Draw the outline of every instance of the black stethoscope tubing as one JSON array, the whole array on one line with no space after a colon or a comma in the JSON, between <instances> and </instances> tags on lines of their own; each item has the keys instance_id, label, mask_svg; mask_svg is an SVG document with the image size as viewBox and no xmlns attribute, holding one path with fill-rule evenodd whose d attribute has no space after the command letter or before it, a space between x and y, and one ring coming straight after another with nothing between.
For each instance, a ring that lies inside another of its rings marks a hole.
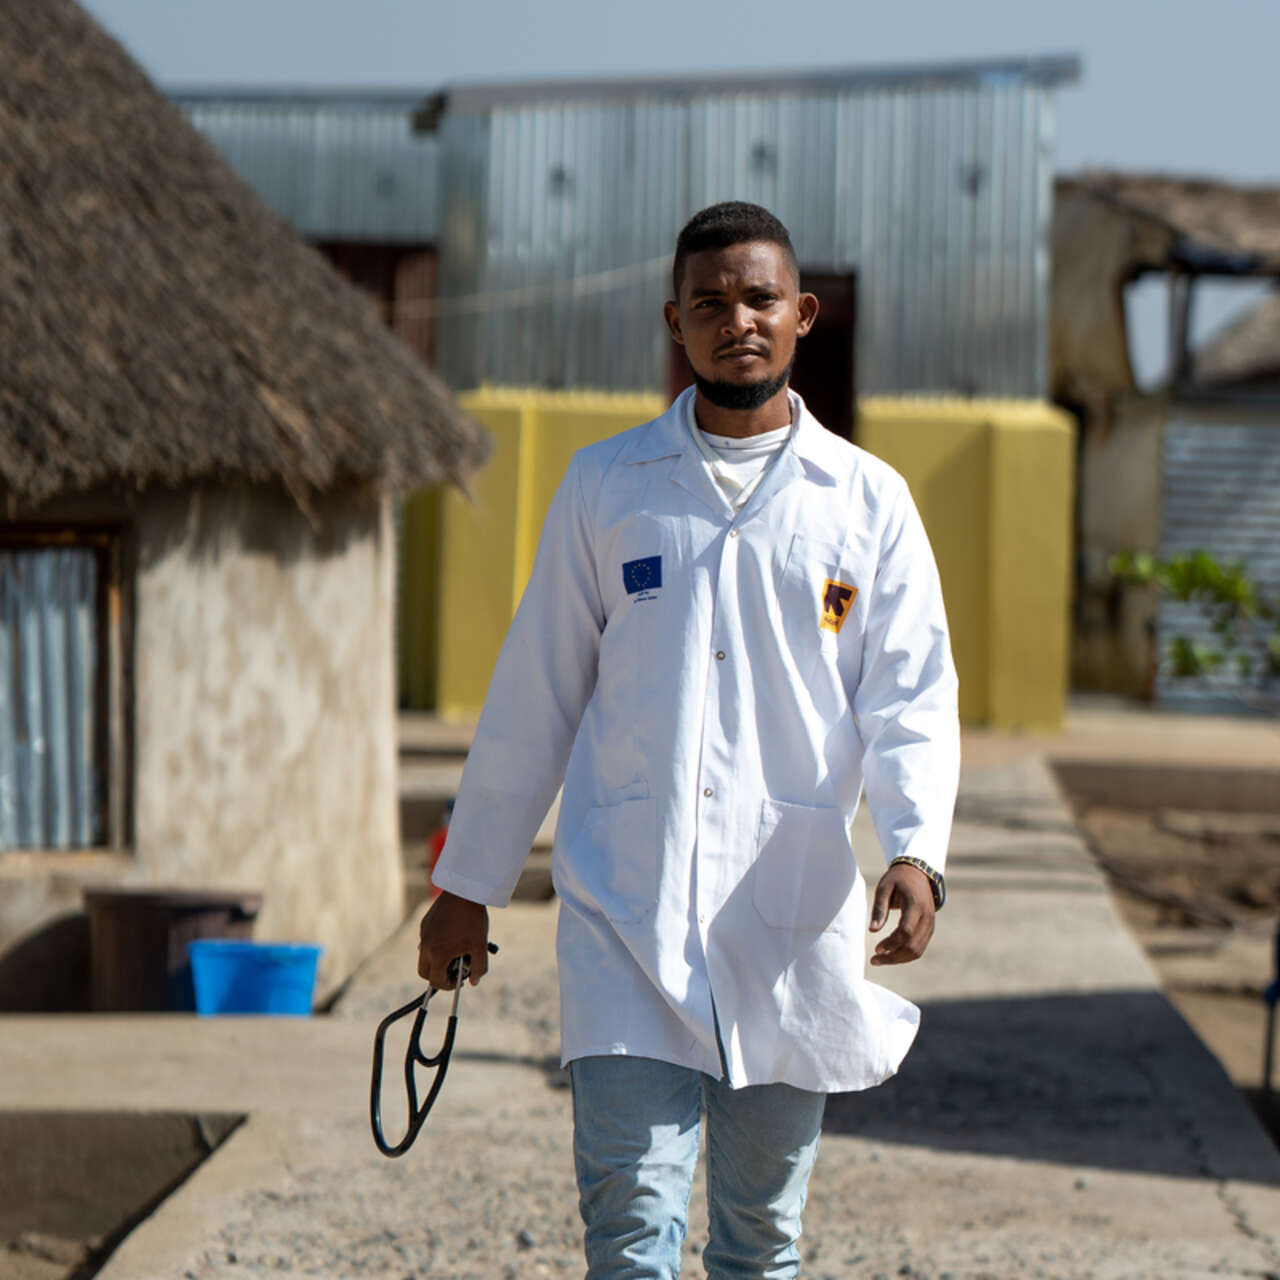
<instances>
[{"instance_id":1,"label":"black stethoscope tubing","mask_svg":"<svg viewBox=\"0 0 1280 1280\"><path fill-rule=\"evenodd\" d=\"M451 1007L443 1042L439 1052L429 1056L422 1051L420 1036L427 1017L429 1003L440 989L433 987L383 1018L375 1032L373 1054L370 1102L371 1129L376 1146L383 1155L392 1158L401 1156L412 1146L423 1126L443 1086L455 1042L459 996L469 972L469 957L458 957L450 963L449 972L455 980ZM381 1096L386 1034L392 1025L411 1014L416 1014L405 1053L404 1072L408 1110L408 1126L404 1137L397 1143L390 1143L385 1136L381 1119ZM419 1106L416 1071L419 1066L438 1069L424 1102ZM488 950L495 954L498 949L495 944L489 943Z\"/></svg>"}]
</instances>

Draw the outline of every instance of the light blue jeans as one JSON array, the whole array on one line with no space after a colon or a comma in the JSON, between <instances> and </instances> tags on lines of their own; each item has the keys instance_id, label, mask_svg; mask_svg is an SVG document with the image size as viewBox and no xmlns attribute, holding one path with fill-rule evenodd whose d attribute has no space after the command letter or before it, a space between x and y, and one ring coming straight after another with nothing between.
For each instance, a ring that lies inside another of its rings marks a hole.
<instances>
[{"instance_id":1,"label":"light blue jeans","mask_svg":"<svg viewBox=\"0 0 1280 1280\"><path fill-rule=\"evenodd\" d=\"M734 1089L702 1072L651 1059L618 1055L578 1059L570 1063L574 1110L574 1156L585 1235L587 1280L674 1280L678 1276L703 1112L706 1116L710 1241L702 1257L710 1280L789 1280L798 1274L801 1215L816 1153L826 1095L779 1084Z\"/></svg>"}]
</instances>

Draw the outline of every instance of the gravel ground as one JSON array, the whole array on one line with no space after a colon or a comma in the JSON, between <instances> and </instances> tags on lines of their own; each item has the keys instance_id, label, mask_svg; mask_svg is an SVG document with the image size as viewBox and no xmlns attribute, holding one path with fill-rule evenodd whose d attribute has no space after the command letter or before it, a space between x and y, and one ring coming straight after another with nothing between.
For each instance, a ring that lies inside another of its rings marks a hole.
<instances>
[{"instance_id":1,"label":"gravel ground","mask_svg":"<svg viewBox=\"0 0 1280 1280\"><path fill-rule=\"evenodd\" d=\"M1159 1104L1159 1066L1122 1078L1123 1063L1098 1060L1109 1049L1088 1039L1088 1007L1047 1007L1043 1016L1056 1028L1040 1060L1028 1043L1044 1038L1027 1019L1009 1032L1024 1048L1001 1080L1003 1052L982 1012L964 1004L926 1009L926 1034L898 1081L870 1094L833 1099L810 1195L802 1250L807 1280L972 1280L1013 1277L1280 1276L1278 1192L1230 1169L1217 1171L1199 1136ZM489 978L463 995L458 1056L440 1105L414 1149L401 1160L386 1161L374 1153L361 1107L326 1124L314 1117L255 1116L227 1142L243 1165L275 1161L275 1178L201 1189L202 1170L188 1186L218 1225L174 1273L186 1280L218 1280L267 1274L436 1280L501 1280L582 1275L580 1232L571 1166L569 1094L555 1060L554 906L516 906L496 917L494 931L504 950ZM334 1014L369 1023L420 988L405 974L417 937L413 922L353 983ZM684 1275L697 1276L707 1218L700 1175L695 1185ZM1073 1039L1100 1069L1083 1082L1075 1060L1049 1072L1044 1063ZM1124 1013L1125 1022L1147 1017L1137 1008ZM109 1280L135 1274L108 1270Z\"/></svg>"},{"instance_id":2,"label":"gravel ground","mask_svg":"<svg viewBox=\"0 0 1280 1280\"><path fill-rule=\"evenodd\" d=\"M1216 1062L1154 986L1152 972L1115 917L1102 876L1080 843L1040 761L1024 753L986 774L969 774L948 869L952 897L928 957L889 979L924 1008L920 1038L898 1078L867 1094L833 1097L810 1190L802 1248L805 1280L953 1280L1280 1277L1280 1160ZM553 904L517 904L494 916L493 935L502 948L488 978L463 994L457 1056L442 1099L417 1145L400 1161L376 1155L361 1097L346 1112L256 1112L109 1264L101 1280L219 1280L273 1274L425 1280L502 1280L583 1274L570 1151L570 1099L558 1061ZM416 920L411 920L351 983L332 1015L367 1026L415 993ZM707 1218L700 1179L695 1183L684 1276L697 1277Z\"/></svg>"},{"instance_id":3,"label":"gravel ground","mask_svg":"<svg viewBox=\"0 0 1280 1280\"><path fill-rule=\"evenodd\" d=\"M1280 1264L1274 1239L1226 1223L1233 1212L1246 1223L1248 1208L1214 1196L1208 1206L1190 1182L940 1153L828 1135L811 1188L803 1248L809 1280L902 1276L922 1280L989 1277L1267 1276ZM324 1136L329 1153L338 1145L353 1153L350 1161L307 1162L277 1187L246 1192L229 1205L215 1237L177 1273L187 1280L277 1274L334 1277L378 1276L406 1280L581 1276L580 1233L568 1156L568 1101L563 1092L530 1077L520 1102L488 1115L455 1113L402 1162L376 1164L356 1154L368 1145L363 1127L352 1122ZM693 1202L685 1275L702 1274L696 1258L705 1237L705 1211L700 1186Z\"/></svg>"}]
</instances>

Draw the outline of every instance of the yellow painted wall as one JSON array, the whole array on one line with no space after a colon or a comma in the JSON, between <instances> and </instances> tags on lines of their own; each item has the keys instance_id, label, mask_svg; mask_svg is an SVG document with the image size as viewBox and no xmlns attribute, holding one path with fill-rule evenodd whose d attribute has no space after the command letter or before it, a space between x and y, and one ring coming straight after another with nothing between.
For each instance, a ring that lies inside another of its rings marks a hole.
<instances>
[{"instance_id":1,"label":"yellow painted wall","mask_svg":"<svg viewBox=\"0 0 1280 1280\"><path fill-rule=\"evenodd\" d=\"M961 716L967 722L1009 727L1052 728L1061 722L1068 680L1068 642L1075 451L1074 425L1068 415L1042 402L872 398L859 403L858 442L904 474L919 508L939 564L960 681Z\"/></svg>"},{"instance_id":2,"label":"yellow painted wall","mask_svg":"<svg viewBox=\"0 0 1280 1280\"><path fill-rule=\"evenodd\" d=\"M543 520L572 454L582 447L626 430L663 412L667 404L661 396L568 392L538 392L485 388L459 396L461 404L494 435L493 459L474 481L470 498L452 489L444 495L439 532L440 608L437 628L435 710L447 717L472 717L478 713L508 625L530 573Z\"/></svg>"},{"instance_id":3,"label":"yellow painted wall","mask_svg":"<svg viewBox=\"0 0 1280 1280\"><path fill-rule=\"evenodd\" d=\"M1060 722L1066 694L1074 465L1074 425L1066 415L1041 402L873 398L860 402L858 442L890 463L907 478L931 539L940 568L960 680L961 714L966 723L1052 728ZM459 399L494 435L493 459L474 481L470 497L454 490L406 503L405 537L417 540L404 554L439 566L436 615L418 623L433 588L406 581L402 643L413 647L401 656L409 702L454 717L473 717L480 707L506 629L530 571L542 522L573 451L658 415L666 406L663 397L482 389Z\"/></svg>"},{"instance_id":4,"label":"yellow painted wall","mask_svg":"<svg viewBox=\"0 0 1280 1280\"><path fill-rule=\"evenodd\" d=\"M399 700L413 709L429 709L436 705L437 660L440 594L440 530L444 493L438 486L412 493L401 501L397 616L398 636Z\"/></svg>"}]
</instances>

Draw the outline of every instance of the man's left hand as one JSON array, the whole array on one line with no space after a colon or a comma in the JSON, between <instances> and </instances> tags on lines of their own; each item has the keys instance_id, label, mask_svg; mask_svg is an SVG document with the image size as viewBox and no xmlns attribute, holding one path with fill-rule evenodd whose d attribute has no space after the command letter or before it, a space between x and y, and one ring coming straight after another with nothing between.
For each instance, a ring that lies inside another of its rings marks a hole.
<instances>
[{"instance_id":1,"label":"man's left hand","mask_svg":"<svg viewBox=\"0 0 1280 1280\"><path fill-rule=\"evenodd\" d=\"M886 925L891 909L901 912L896 928L877 944L870 959L871 965L887 965L908 963L922 956L934 932L936 914L932 889L928 877L916 867L902 862L890 866L880 879L875 892L869 928L872 933L878 932Z\"/></svg>"}]
</instances>

